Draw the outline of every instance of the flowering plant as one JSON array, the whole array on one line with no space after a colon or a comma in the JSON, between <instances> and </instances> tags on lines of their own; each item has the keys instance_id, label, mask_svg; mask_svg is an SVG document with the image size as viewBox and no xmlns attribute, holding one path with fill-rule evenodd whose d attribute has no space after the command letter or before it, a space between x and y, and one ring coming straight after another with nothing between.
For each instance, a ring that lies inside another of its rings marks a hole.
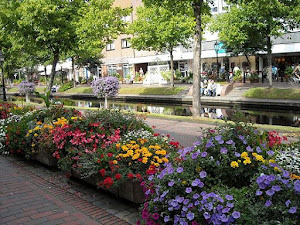
<instances>
[{"instance_id":1,"label":"flowering plant","mask_svg":"<svg viewBox=\"0 0 300 225\"><path fill-rule=\"evenodd\" d=\"M217 129L204 131L203 137L193 146L178 151L179 155L168 163L165 163L163 169L148 177L148 181L143 183L147 202L141 207L142 220L138 223L147 224L259 224L268 222L273 223L296 224L299 219L298 211L300 206L299 195L300 182L299 177L282 168L275 160L277 149L282 149L282 139L273 132L269 133L258 131L251 126L241 123L226 125Z\"/></svg>"},{"instance_id":2,"label":"flowering plant","mask_svg":"<svg viewBox=\"0 0 300 225\"><path fill-rule=\"evenodd\" d=\"M33 94L32 93L34 92L35 88L35 84L31 82L26 81L22 81L18 86L18 90L21 95Z\"/></svg>"}]
</instances>

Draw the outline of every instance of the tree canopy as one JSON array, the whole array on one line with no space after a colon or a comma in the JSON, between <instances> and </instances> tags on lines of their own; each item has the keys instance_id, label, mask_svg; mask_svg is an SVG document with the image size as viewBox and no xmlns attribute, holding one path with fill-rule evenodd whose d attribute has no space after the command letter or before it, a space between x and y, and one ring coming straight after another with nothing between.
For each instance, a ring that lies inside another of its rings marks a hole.
<instances>
[{"instance_id":1,"label":"tree canopy","mask_svg":"<svg viewBox=\"0 0 300 225\"><path fill-rule=\"evenodd\" d=\"M137 9L137 19L130 25L129 29L129 33L133 34L133 38L131 40L132 47L133 47L139 50L159 51L162 52L168 51L170 53L171 65L171 86L174 87L174 69L173 54L174 48L180 45L187 47L191 45L191 40L190 40L194 33L194 26L195 26L193 17L188 16L180 13L175 13L167 8L156 6L152 7L141 7Z\"/></svg>"},{"instance_id":2,"label":"tree canopy","mask_svg":"<svg viewBox=\"0 0 300 225\"><path fill-rule=\"evenodd\" d=\"M174 12L179 12L191 16L195 19L195 25L194 29L195 33L194 40L194 44L193 67L193 116L198 117L200 116L201 108L200 81L201 81L201 54L202 44L201 46L202 38L202 33L204 29L204 24L202 19L202 15L209 14L209 4L213 0L180 0L182 1L174 0L143 0L146 6L150 6L155 5L165 7Z\"/></svg>"},{"instance_id":3,"label":"tree canopy","mask_svg":"<svg viewBox=\"0 0 300 225\"><path fill-rule=\"evenodd\" d=\"M226 14L218 16L213 28L216 31L220 31L219 36L226 46L236 53L260 50L267 50L268 60L268 71L269 87L272 87L272 75L271 71L272 67L272 46L271 37L276 38L293 29L299 26L299 10L300 0L226 0L233 5L232 6L231 10Z\"/></svg>"}]
</instances>

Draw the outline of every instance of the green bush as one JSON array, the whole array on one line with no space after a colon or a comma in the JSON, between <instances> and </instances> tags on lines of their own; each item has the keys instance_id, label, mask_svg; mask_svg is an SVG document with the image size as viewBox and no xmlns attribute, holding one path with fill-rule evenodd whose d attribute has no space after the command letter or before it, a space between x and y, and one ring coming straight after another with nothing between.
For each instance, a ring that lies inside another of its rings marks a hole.
<instances>
[{"instance_id":1,"label":"green bush","mask_svg":"<svg viewBox=\"0 0 300 225\"><path fill-rule=\"evenodd\" d=\"M69 89L73 88L73 82L69 82L64 84L62 84L64 85L59 88L59 92L63 92Z\"/></svg>"}]
</instances>

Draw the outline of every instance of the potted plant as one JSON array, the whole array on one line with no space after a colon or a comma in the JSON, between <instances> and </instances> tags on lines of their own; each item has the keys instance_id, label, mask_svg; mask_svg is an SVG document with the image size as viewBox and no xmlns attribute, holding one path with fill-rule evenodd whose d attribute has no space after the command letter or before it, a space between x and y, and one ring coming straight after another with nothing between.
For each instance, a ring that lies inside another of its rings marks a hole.
<instances>
[{"instance_id":1,"label":"potted plant","mask_svg":"<svg viewBox=\"0 0 300 225\"><path fill-rule=\"evenodd\" d=\"M286 79L286 82L288 82L288 80L291 76L292 78L293 72L293 68L291 67L287 67L284 72L284 75Z\"/></svg>"},{"instance_id":2,"label":"potted plant","mask_svg":"<svg viewBox=\"0 0 300 225\"><path fill-rule=\"evenodd\" d=\"M250 73L249 79L251 84L252 83L258 83L259 81L259 76L257 72L253 71Z\"/></svg>"}]
</instances>

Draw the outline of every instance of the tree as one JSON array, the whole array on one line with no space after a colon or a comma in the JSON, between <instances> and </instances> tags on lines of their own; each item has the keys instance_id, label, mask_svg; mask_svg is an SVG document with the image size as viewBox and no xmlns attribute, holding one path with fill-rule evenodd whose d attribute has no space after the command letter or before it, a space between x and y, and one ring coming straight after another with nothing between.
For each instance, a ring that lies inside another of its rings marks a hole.
<instances>
[{"instance_id":1,"label":"tree","mask_svg":"<svg viewBox=\"0 0 300 225\"><path fill-rule=\"evenodd\" d=\"M114 0L90 0L86 5L79 10L79 14L83 16L76 23L77 28L76 33L79 38L79 50L81 57L83 54L83 58L93 58L99 55L99 54L103 49L106 43L110 42L117 38L120 33L124 31L126 24L122 21L122 17L128 15L131 9L124 9L117 7L113 7Z\"/></svg>"},{"instance_id":2,"label":"tree","mask_svg":"<svg viewBox=\"0 0 300 225\"><path fill-rule=\"evenodd\" d=\"M239 15L236 15L236 10L241 13L244 13L242 21L239 21L244 25L236 27L238 32L243 33L244 43L251 43L253 40L253 33L255 38L259 38L257 40L258 43L265 43L267 51L268 65L268 73L269 87L272 88L272 44L271 37L275 38L279 37L285 33L299 26L299 10L300 0L228 0L228 2L232 4L237 5L238 9L234 9L232 15L230 11L228 16L232 16L236 18ZM223 26L227 26L228 24L224 22Z\"/></svg>"},{"instance_id":3,"label":"tree","mask_svg":"<svg viewBox=\"0 0 300 225\"><path fill-rule=\"evenodd\" d=\"M174 48L180 45L187 47L191 44L190 38L191 38L194 32L194 20L192 17L179 13L175 13L166 8L157 6L158 7L139 7L137 10L137 19L130 25L129 29L129 33L133 34L131 41L132 46L138 50L161 51L159 52L168 51L170 55L171 75L171 87L174 87L174 65L173 54Z\"/></svg>"},{"instance_id":4,"label":"tree","mask_svg":"<svg viewBox=\"0 0 300 225\"><path fill-rule=\"evenodd\" d=\"M76 38L74 22L74 19L78 12L78 7L80 0L64 1L66 0L23 0L21 4L18 8L18 12L21 16L19 22L18 20L20 42L27 44L30 46L34 45L46 53L42 55L47 56L47 60L51 59L52 63L52 68L50 78L50 82L47 88L49 92L52 88L55 76L56 66L59 61L61 55L73 48L74 39Z\"/></svg>"},{"instance_id":5,"label":"tree","mask_svg":"<svg viewBox=\"0 0 300 225\"><path fill-rule=\"evenodd\" d=\"M209 14L209 10L208 3L213 2L210 0L180 0L182 1L174 0L143 0L146 6L150 5L156 5L166 7L170 10L174 12L180 12L187 15L192 16L195 20L196 25L195 26L194 46L193 65L193 116L200 117L201 107L200 82L201 80L201 51L202 33L204 26L202 19L202 17L205 13Z\"/></svg>"},{"instance_id":6,"label":"tree","mask_svg":"<svg viewBox=\"0 0 300 225\"><path fill-rule=\"evenodd\" d=\"M255 24L251 23L248 23L248 19L251 15L252 12L246 9L233 6L230 8L230 12L224 13L217 15L215 19L213 19L209 29L214 32L218 32L219 39L224 43L223 49L224 47L227 52L234 56L241 54L245 55L249 64L250 62L248 56L252 55L258 51L262 51L266 50L265 46L266 44L264 38L260 32L253 32Z\"/></svg>"}]
</instances>

